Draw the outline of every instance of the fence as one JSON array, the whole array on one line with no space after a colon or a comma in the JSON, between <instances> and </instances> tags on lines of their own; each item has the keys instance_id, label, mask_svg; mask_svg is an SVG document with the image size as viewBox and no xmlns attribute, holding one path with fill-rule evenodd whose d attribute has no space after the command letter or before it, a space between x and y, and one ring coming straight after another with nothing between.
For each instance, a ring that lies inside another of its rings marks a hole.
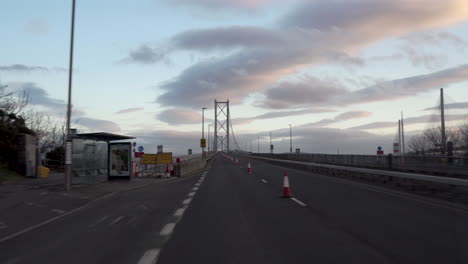
<instances>
[{"instance_id":1,"label":"fence","mask_svg":"<svg viewBox=\"0 0 468 264\"><path fill-rule=\"evenodd\" d=\"M326 154L292 153L282 154L252 153L253 156L265 157L269 158L309 162L319 163L323 164L340 165L356 167L391 170L421 173L444 176L453 176L457 177L468 178L468 158L464 157L430 156L397 156L389 155L385 156L369 155L340 155Z\"/></svg>"}]
</instances>

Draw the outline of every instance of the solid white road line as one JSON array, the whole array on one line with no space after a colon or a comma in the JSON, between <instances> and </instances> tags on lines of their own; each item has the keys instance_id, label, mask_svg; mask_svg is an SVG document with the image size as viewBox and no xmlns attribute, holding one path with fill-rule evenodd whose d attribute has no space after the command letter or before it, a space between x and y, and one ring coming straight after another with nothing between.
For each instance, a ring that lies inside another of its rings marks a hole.
<instances>
[{"instance_id":1,"label":"solid white road line","mask_svg":"<svg viewBox=\"0 0 468 264\"><path fill-rule=\"evenodd\" d=\"M149 249L151 250L147 250L137 264L155 264L157 261L159 255L160 249Z\"/></svg>"},{"instance_id":2,"label":"solid white road line","mask_svg":"<svg viewBox=\"0 0 468 264\"><path fill-rule=\"evenodd\" d=\"M112 225L113 225L120 221L120 220L124 218L124 216L121 216L119 217L109 224Z\"/></svg>"},{"instance_id":3,"label":"solid white road line","mask_svg":"<svg viewBox=\"0 0 468 264\"><path fill-rule=\"evenodd\" d=\"M262 179L262 182L267 183L268 183L266 180Z\"/></svg>"},{"instance_id":4,"label":"solid white road line","mask_svg":"<svg viewBox=\"0 0 468 264\"><path fill-rule=\"evenodd\" d=\"M176 224L174 223L168 223L168 225L167 223L161 231L160 234L161 236L165 236L170 235L173 231Z\"/></svg>"},{"instance_id":5,"label":"solid white road line","mask_svg":"<svg viewBox=\"0 0 468 264\"><path fill-rule=\"evenodd\" d=\"M190 197L194 196L196 193L197 192L191 192L187 195Z\"/></svg>"},{"instance_id":6,"label":"solid white road line","mask_svg":"<svg viewBox=\"0 0 468 264\"><path fill-rule=\"evenodd\" d=\"M181 217L183 215L186 208L180 208L176 210L174 214L174 216L179 217Z\"/></svg>"},{"instance_id":7,"label":"solid white road line","mask_svg":"<svg viewBox=\"0 0 468 264\"><path fill-rule=\"evenodd\" d=\"M4 229L8 227L5 223L1 222L0 223L0 229Z\"/></svg>"},{"instance_id":8,"label":"solid white road line","mask_svg":"<svg viewBox=\"0 0 468 264\"><path fill-rule=\"evenodd\" d=\"M289 198L300 205L304 207L308 206L307 205L299 200L293 197L291 198Z\"/></svg>"},{"instance_id":9,"label":"solid white road line","mask_svg":"<svg viewBox=\"0 0 468 264\"><path fill-rule=\"evenodd\" d=\"M191 204L190 203L192 200L192 198L188 198L184 200L183 203L185 205Z\"/></svg>"}]
</instances>

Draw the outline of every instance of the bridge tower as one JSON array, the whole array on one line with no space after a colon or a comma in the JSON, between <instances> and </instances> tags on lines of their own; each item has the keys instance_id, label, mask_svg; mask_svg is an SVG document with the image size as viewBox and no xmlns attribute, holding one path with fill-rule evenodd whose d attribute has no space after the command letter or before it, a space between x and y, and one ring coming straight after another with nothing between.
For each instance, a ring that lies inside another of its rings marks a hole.
<instances>
[{"instance_id":1,"label":"bridge tower","mask_svg":"<svg viewBox=\"0 0 468 264\"><path fill-rule=\"evenodd\" d=\"M230 134L230 119L229 100L222 102L215 100L214 103L215 114L214 145L214 151L220 151L218 150L229 152L230 148L229 136Z\"/></svg>"}]
</instances>

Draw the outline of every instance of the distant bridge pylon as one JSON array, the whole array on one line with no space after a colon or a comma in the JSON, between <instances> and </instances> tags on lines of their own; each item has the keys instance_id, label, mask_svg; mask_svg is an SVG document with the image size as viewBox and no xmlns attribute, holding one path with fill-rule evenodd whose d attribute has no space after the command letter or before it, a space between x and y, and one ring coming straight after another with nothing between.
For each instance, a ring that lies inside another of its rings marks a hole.
<instances>
[{"instance_id":1,"label":"distant bridge pylon","mask_svg":"<svg viewBox=\"0 0 468 264\"><path fill-rule=\"evenodd\" d=\"M214 101L215 117L214 142L214 151L219 151L217 150L225 151L229 152L230 148L230 143L229 139L230 133L230 119L229 100L222 102L216 100Z\"/></svg>"}]
</instances>

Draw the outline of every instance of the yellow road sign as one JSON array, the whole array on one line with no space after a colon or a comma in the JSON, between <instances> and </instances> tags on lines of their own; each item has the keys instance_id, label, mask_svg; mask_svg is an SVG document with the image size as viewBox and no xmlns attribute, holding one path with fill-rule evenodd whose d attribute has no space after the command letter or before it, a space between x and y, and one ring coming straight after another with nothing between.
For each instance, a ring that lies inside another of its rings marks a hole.
<instances>
[{"instance_id":1,"label":"yellow road sign","mask_svg":"<svg viewBox=\"0 0 468 264\"><path fill-rule=\"evenodd\" d=\"M156 164L157 162L157 154L143 154L141 157L140 163L143 164Z\"/></svg>"},{"instance_id":2,"label":"yellow road sign","mask_svg":"<svg viewBox=\"0 0 468 264\"><path fill-rule=\"evenodd\" d=\"M167 152L169 153L163 153L157 154L157 164L163 164L172 163L172 152Z\"/></svg>"},{"instance_id":3,"label":"yellow road sign","mask_svg":"<svg viewBox=\"0 0 468 264\"><path fill-rule=\"evenodd\" d=\"M200 146L201 148L205 148L206 146L206 140L207 139L204 138L200 139Z\"/></svg>"}]
</instances>

